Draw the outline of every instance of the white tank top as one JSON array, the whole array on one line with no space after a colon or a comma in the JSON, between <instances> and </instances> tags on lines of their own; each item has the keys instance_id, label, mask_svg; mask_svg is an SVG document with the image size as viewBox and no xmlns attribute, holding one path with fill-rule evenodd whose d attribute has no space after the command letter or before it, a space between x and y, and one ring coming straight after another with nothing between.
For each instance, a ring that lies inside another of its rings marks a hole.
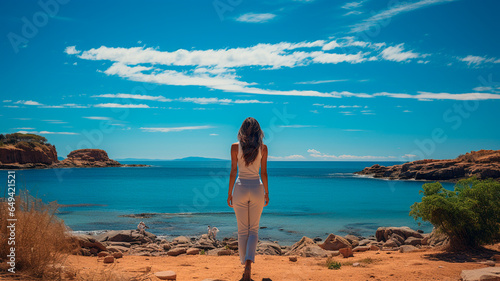
<instances>
[{"instance_id":1,"label":"white tank top","mask_svg":"<svg viewBox=\"0 0 500 281\"><path fill-rule=\"evenodd\" d=\"M260 179L260 174L259 174L262 155L261 150L261 148L258 149L258 154L253 162L247 166L246 166L243 154L242 148L239 142L238 143L238 157L237 155L238 160L237 164L238 168L238 178L245 179Z\"/></svg>"}]
</instances>

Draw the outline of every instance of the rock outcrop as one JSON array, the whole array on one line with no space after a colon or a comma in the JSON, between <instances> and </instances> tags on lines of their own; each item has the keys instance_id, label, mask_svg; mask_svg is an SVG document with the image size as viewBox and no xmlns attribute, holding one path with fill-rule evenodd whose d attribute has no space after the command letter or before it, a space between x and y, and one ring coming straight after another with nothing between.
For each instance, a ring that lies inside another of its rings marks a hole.
<instances>
[{"instance_id":1,"label":"rock outcrop","mask_svg":"<svg viewBox=\"0 0 500 281\"><path fill-rule=\"evenodd\" d=\"M81 149L70 152L67 157L67 158L52 166L57 168L66 167L115 167L122 166L119 162L114 160L110 159L105 151L100 149Z\"/></svg>"},{"instance_id":2,"label":"rock outcrop","mask_svg":"<svg viewBox=\"0 0 500 281\"><path fill-rule=\"evenodd\" d=\"M469 152L454 159L446 160L440 160L428 159L409 162L400 165L386 166L382 166L377 164L366 168L361 171L354 173L361 175L369 175L376 178L397 179L433 180L446 181L457 181L464 178L475 176L480 179L492 178L500 180L500 150L481 150Z\"/></svg>"},{"instance_id":3,"label":"rock outcrop","mask_svg":"<svg viewBox=\"0 0 500 281\"><path fill-rule=\"evenodd\" d=\"M45 168L53 164L58 162L56 149L55 146L48 144L32 144L24 142L13 145L12 144L0 146L0 168L5 169L18 169L41 168Z\"/></svg>"}]
</instances>

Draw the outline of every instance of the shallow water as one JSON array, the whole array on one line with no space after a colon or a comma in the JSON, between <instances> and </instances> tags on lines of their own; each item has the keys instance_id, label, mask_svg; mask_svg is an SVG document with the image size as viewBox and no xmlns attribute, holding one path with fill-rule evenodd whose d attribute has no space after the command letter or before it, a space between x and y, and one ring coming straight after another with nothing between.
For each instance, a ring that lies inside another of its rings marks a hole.
<instances>
[{"instance_id":1,"label":"shallow water","mask_svg":"<svg viewBox=\"0 0 500 281\"><path fill-rule=\"evenodd\" d=\"M149 231L167 238L180 235L198 235L205 233L208 225L219 227L219 238L232 236L236 237L236 224L234 212L226 203L228 184L229 161L139 161L152 167L78 168L16 171L19 188L26 188L46 201L55 201L68 206L60 208L59 216L74 231L99 231L113 229L132 229L142 220L150 227ZM260 224L259 239L276 240L283 244L292 244L304 236L325 238L328 233L344 234L351 233L367 236L372 235L379 226L407 226L429 232L433 227L428 224L418 225L408 214L412 204L422 198L419 192L424 181L391 181L353 175L352 172L358 171L376 162L283 162L273 161L268 164L270 204L264 209ZM128 214L152 213L145 218L123 217ZM452 188L453 184L444 182L445 187ZM1 175L6 178L7 171L0 171ZM398 164L387 162L383 165Z\"/></svg>"}]
</instances>

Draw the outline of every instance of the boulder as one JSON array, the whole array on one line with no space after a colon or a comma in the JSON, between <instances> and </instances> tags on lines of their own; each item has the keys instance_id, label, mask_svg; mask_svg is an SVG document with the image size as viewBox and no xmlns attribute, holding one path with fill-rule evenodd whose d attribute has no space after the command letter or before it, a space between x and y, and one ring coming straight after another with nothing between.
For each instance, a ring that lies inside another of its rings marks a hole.
<instances>
[{"instance_id":1,"label":"boulder","mask_svg":"<svg viewBox=\"0 0 500 281\"><path fill-rule=\"evenodd\" d=\"M289 259L289 261L293 262L297 262L297 256L290 256Z\"/></svg>"},{"instance_id":2,"label":"boulder","mask_svg":"<svg viewBox=\"0 0 500 281\"><path fill-rule=\"evenodd\" d=\"M461 273L461 277L463 281L477 281L481 280L496 281L500 281L500 267L486 267L488 268L484 268L472 270L463 270Z\"/></svg>"},{"instance_id":3,"label":"boulder","mask_svg":"<svg viewBox=\"0 0 500 281\"><path fill-rule=\"evenodd\" d=\"M259 240L256 251L258 254L269 255L281 255L282 253L281 247L279 244L271 242L260 242Z\"/></svg>"},{"instance_id":4,"label":"boulder","mask_svg":"<svg viewBox=\"0 0 500 281\"><path fill-rule=\"evenodd\" d=\"M179 236L175 238L174 238L172 242L174 244L187 244L191 243L191 241L188 237L184 236Z\"/></svg>"},{"instance_id":5,"label":"boulder","mask_svg":"<svg viewBox=\"0 0 500 281\"><path fill-rule=\"evenodd\" d=\"M154 274L158 279L163 280L176 280L176 273L173 271L162 271L160 272L155 272L155 274Z\"/></svg>"},{"instance_id":6,"label":"boulder","mask_svg":"<svg viewBox=\"0 0 500 281\"><path fill-rule=\"evenodd\" d=\"M372 244L370 246L370 250L372 251L376 251L380 250L380 247L376 246L378 245Z\"/></svg>"},{"instance_id":7,"label":"boulder","mask_svg":"<svg viewBox=\"0 0 500 281\"><path fill-rule=\"evenodd\" d=\"M388 240L392 237L393 234L396 234L402 238L403 238L401 242L402 243L408 238L410 237L423 238L422 234L417 231L405 226L401 227L379 227L376 232L376 235L377 241L384 241L384 242Z\"/></svg>"},{"instance_id":8,"label":"boulder","mask_svg":"<svg viewBox=\"0 0 500 281\"><path fill-rule=\"evenodd\" d=\"M405 245L414 245L412 246L422 245L422 240L425 238L420 238L411 237L407 238L404 242Z\"/></svg>"},{"instance_id":9,"label":"boulder","mask_svg":"<svg viewBox=\"0 0 500 281\"><path fill-rule=\"evenodd\" d=\"M311 238L304 236L297 242L290 247L290 248L284 255L288 256L291 255L304 256L302 257L311 256L320 256L322 257L327 256L328 253L317 245Z\"/></svg>"},{"instance_id":10,"label":"boulder","mask_svg":"<svg viewBox=\"0 0 500 281\"><path fill-rule=\"evenodd\" d=\"M137 230L115 230L109 231L103 233L96 236L96 240L103 242L119 242L140 243L138 244L146 243L150 243L155 241L156 235L146 231L142 234Z\"/></svg>"},{"instance_id":11,"label":"boulder","mask_svg":"<svg viewBox=\"0 0 500 281\"><path fill-rule=\"evenodd\" d=\"M189 248L186 252L187 255L198 255L200 253L200 249L198 248Z\"/></svg>"},{"instance_id":12,"label":"boulder","mask_svg":"<svg viewBox=\"0 0 500 281\"><path fill-rule=\"evenodd\" d=\"M346 239L340 236L335 235L333 234L329 234L329 236L325 239L324 243L323 243L318 246L325 250L332 250L332 251L341 249L342 248L352 247L351 243Z\"/></svg>"},{"instance_id":13,"label":"boulder","mask_svg":"<svg viewBox=\"0 0 500 281\"><path fill-rule=\"evenodd\" d=\"M114 259L115 259L114 257L110 255L111 256L107 256L105 258L104 256L103 263L114 263Z\"/></svg>"},{"instance_id":14,"label":"boulder","mask_svg":"<svg viewBox=\"0 0 500 281\"><path fill-rule=\"evenodd\" d=\"M386 241L383 245L383 247L391 248L398 247L398 245L396 241L391 239L391 240Z\"/></svg>"},{"instance_id":15,"label":"boulder","mask_svg":"<svg viewBox=\"0 0 500 281\"><path fill-rule=\"evenodd\" d=\"M401 253L405 253L412 252L419 249L412 245L402 245L399 250Z\"/></svg>"},{"instance_id":16,"label":"boulder","mask_svg":"<svg viewBox=\"0 0 500 281\"><path fill-rule=\"evenodd\" d=\"M174 248L168 251L167 254L167 255L172 256L178 256L178 255L186 253L186 248L182 248L178 247L180 248Z\"/></svg>"},{"instance_id":17,"label":"boulder","mask_svg":"<svg viewBox=\"0 0 500 281\"><path fill-rule=\"evenodd\" d=\"M226 249L222 249L218 251L217 250L217 255L220 256L226 255L230 255L232 254L232 250Z\"/></svg>"},{"instance_id":18,"label":"boulder","mask_svg":"<svg viewBox=\"0 0 500 281\"><path fill-rule=\"evenodd\" d=\"M98 257L105 257L109 255L110 255L110 253L105 251L102 251L98 253Z\"/></svg>"},{"instance_id":19,"label":"boulder","mask_svg":"<svg viewBox=\"0 0 500 281\"><path fill-rule=\"evenodd\" d=\"M111 255L116 259L122 258L123 256L122 252L116 252Z\"/></svg>"},{"instance_id":20,"label":"boulder","mask_svg":"<svg viewBox=\"0 0 500 281\"><path fill-rule=\"evenodd\" d=\"M363 252L368 251L370 250L370 246L358 246L354 248L351 250L354 252Z\"/></svg>"},{"instance_id":21,"label":"boulder","mask_svg":"<svg viewBox=\"0 0 500 281\"><path fill-rule=\"evenodd\" d=\"M353 253L352 248L348 247L349 248L343 248L339 249L340 255L341 253L344 258L353 257Z\"/></svg>"}]
</instances>

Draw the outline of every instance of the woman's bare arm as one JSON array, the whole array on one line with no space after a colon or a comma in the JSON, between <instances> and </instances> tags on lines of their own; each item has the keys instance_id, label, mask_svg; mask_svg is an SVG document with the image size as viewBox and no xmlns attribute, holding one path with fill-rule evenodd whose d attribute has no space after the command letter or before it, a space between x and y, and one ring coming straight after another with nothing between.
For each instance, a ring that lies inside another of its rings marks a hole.
<instances>
[{"instance_id":1,"label":"woman's bare arm","mask_svg":"<svg viewBox=\"0 0 500 281\"><path fill-rule=\"evenodd\" d=\"M265 190L265 198L266 202L264 206L267 206L269 203L269 198L268 181L267 166L268 150L267 145L263 145L262 151L261 166L261 176L262 182L264 186Z\"/></svg>"},{"instance_id":2,"label":"woman's bare arm","mask_svg":"<svg viewBox=\"0 0 500 281\"><path fill-rule=\"evenodd\" d=\"M236 143L231 145L231 168L229 180L228 200L228 205L233 208L232 201L232 193L236 178L237 174L237 161L238 147L238 143Z\"/></svg>"}]
</instances>

